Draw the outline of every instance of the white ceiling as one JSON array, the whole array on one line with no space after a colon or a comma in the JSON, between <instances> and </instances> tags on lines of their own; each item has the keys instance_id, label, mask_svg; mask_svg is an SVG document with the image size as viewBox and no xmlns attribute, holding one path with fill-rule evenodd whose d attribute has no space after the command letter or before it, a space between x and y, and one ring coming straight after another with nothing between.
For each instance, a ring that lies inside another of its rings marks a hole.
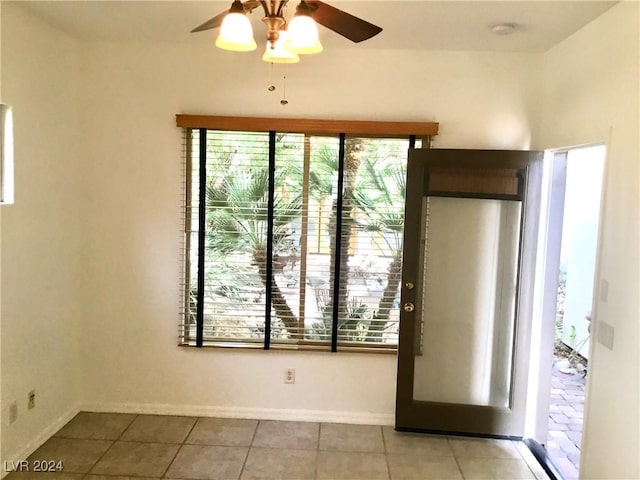
<instances>
[{"instance_id":1,"label":"white ceiling","mask_svg":"<svg viewBox=\"0 0 640 480\"><path fill-rule=\"evenodd\" d=\"M614 5L614 1L591 1L587 0L517 1L394 1L335 0L326 2L384 28L383 32L368 41L358 44L358 48L448 50L469 50L543 52L570 35ZM86 41L212 42L214 31L191 34L190 30L228 7L231 2L182 0L176 1L79 1L52 0L20 2L27 8L47 21ZM326 29L321 27L321 39L327 48L348 48L356 45ZM489 27L502 22L515 23L518 29L511 35L495 35ZM256 39L265 30L260 20L263 12L258 8L251 15ZM291 1L288 11L293 12L298 1Z\"/></svg>"}]
</instances>

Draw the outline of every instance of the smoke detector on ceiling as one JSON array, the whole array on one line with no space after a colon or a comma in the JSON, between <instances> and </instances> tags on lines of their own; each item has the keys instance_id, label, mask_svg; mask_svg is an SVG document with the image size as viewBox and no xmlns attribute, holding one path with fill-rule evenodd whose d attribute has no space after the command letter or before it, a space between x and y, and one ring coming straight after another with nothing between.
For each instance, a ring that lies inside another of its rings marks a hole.
<instances>
[{"instance_id":1,"label":"smoke detector on ceiling","mask_svg":"<svg viewBox=\"0 0 640 480\"><path fill-rule=\"evenodd\" d=\"M516 29L517 25L514 23L499 23L491 27L492 32L497 35L509 35L513 33Z\"/></svg>"}]
</instances>

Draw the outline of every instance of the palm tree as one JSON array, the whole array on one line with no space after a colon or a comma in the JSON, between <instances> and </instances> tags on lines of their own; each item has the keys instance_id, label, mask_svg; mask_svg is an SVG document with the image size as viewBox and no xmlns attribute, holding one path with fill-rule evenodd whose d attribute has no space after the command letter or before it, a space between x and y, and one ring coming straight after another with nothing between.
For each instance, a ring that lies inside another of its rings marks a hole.
<instances>
[{"instance_id":1,"label":"palm tree","mask_svg":"<svg viewBox=\"0 0 640 480\"><path fill-rule=\"evenodd\" d=\"M276 281L273 268L269 280L267 269L268 198L269 172L263 156L253 159L246 159L240 164L235 164L223 150L217 150L221 155L219 164L217 157L215 163L226 167L217 173L208 177L206 195L207 220L206 225L207 251L214 257L228 258L232 254L250 254L252 266L256 268L262 284L265 288L270 279L271 285L271 303L276 316L283 323L289 334L294 334L298 327L298 321ZM301 196L294 192L291 198L285 199L277 195L274 202L273 243L273 255L286 254L290 244L290 223L301 216ZM275 170L275 187L281 187L295 174L295 170L285 167Z\"/></svg>"},{"instance_id":2,"label":"palm tree","mask_svg":"<svg viewBox=\"0 0 640 480\"><path fill-rule=\"evenodd\" d=\"M332 291L324 309L324 329L330 328L331 322L330 313L334 305L338 305L340 338L348 340L371 341L382 341L383 335L388 326L391 311L397 297L401 280L402 250L406 181L405 144L400 142L384 144L364 139L349 139L345 153L345 170L343 192L340 280L342 287L336 300L332 298ZM355 230L378 234L386 244L384 249L391 258L386 275L384 289L372 317L366 314L367 305L348 296L349 269L347 268L350 244ZM335 180L338 170L337 152L332 148L326 146L316 151L313 160L314 167L310 173L311 192L319 202L327 196L334 197L332 213L328 227L330 238L330 285L332 289L335 276L335 243L336 219Z\"/></svg>"},{"instance_id":3,"label":"palm tree","mask_svg":"<svg viewBox=\"0 0 640 480\"><path fill-rule=\"evenodd\" d=\"M327 229L330 237L329 294L322 310L322 325L314 325L325 332L331 329L331 311L338 309L339 339L355 341L381 341L389 323L390 313L398 293L401 279L402 244L405 186L405 171L399 147L380 146L379 142L352 138L346 143L344 167L342 226L340 242L340 290L334 299L333 285L335 278L337 213L335 183L338 171L338 157L335 145L322 144L313 150L309 175L309 193L319 203L333 197L333 206ZM218 260L218 265L224 264L230 280L224 287L225 294L237 300L248 301L242 291L244 281L250 274L246 267L242 270L226 260L232 255L245 254L251 258L252 271L256 272L264 288L268 284L267 260L267 214L269 178L264 153L238 159L232 142L223 137L212 149L216 158L212 162L221 167L219 172L214 172L208 177L206 194L207 222L206 232L209 254ZM349 249L356 229L376 233L386 242L385 253L391 257L388 268L385 287L376 310L353 297L349 299ZM273 257L289 255L291 246L291 224L302 217L302 168L293 161L291 165L278 165L275 174L276 190L289 193L276 195L274 206ZM272 268L271 275L271 300L273 310L291 337L300 329L299 322L277 282ZM294 148L281 138L277 138L278 148ZM223 269L214 272L219 276Z\"/></svg>"},{"instance_id":4,"label":"palm tree","mask_svg":"<svg viewBox=\"0 0 640 480\"><path fill-rule=\"evenodd\" d=\"M339 322L338 327L340 338L352 340L355 335L355 327L363 316L362 305L356 305L354 300L348 299L348 287L349 273L348 266L349 252L355 219L354 214L354 197L357 186L357 177L365 144L364 139L350 138L345 145L345 151L342 200L342 212L337 212L337 194L334 190L334 180L338 173L339 168L337 151L329 146L323 145L313 156L314 167L310 173L311 194L321 203L327 196L333 197L333 204L328 225L330 252L329 279L330 296L323 312L324 317L325 329L329 329L331 324L331 318L327 315L337 307ZM335 299L333 289L336 271L336 233L338 214L341 214L340 262L341 267L339 272L340 288Z\"/></svg>"},{"instance_id":5,"label":"palm tree","mask_svg":"<svg viewBox=\"0 0 640 480\"><path fill-rule=\"evenodd\" d=\"M332 222L330 223L331 241L330 283L332 287L335 275L336 245L335 237L337 214L341 214L340 261L339 281L341 286L333 303L338 309L339 329L345 330L341 336L345 339L351 339L355 331L352 311L357 310L349 307L348 289L349 273L348 264L351 241L353 234L354 220L354 197L356 189L358 172L361 162L361 154L364 149L364 143L362 139L356 138L350 138L345 145L345 151L343 183L342 211L338 213L336 208L333 209ZM361 318L359 314L355 318Z\"/></svg>"},{"instance_id":6,"label":"palm tree","mask_svg":"<svg viewBox=\"0 0 640 480\"><path fill-rule=\"evenodd\" d=\"M370 323L368 339L376 341L382 341L382 333L386 329L392 307L398 295L401 279L404 221L404 204L406 189L406 167L404 163L397 160L402 157L398 153L392 151L385 155L379 152L363 157L361 172L362 181L356 191L354 202L358 209L361 227L366 231L379 233L384 241L387 250L391 255L391 260L387 269L386 284L379 302L378 307Z\"/></svg>"}]
</instances>

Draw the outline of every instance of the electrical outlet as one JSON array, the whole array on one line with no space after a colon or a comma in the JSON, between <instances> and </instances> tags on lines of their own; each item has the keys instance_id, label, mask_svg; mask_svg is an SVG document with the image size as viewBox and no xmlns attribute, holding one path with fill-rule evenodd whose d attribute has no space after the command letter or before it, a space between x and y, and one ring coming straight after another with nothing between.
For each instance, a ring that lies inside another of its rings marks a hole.
<instances>
[{"instance_id":1,"label":"electrical outlet","mask_svg":"<svg viewBox=\"0 0 640 480\"><path fill-rule=\"evenodd\" d=\"M33 390L29 392L28 397L28 409L32 409L35 408L35 391Z\"/></svg>"},{"instance_id":2,"label":"electrical outlet","mask_svg":"<svg viewBox=\"0 0 640 480\"><path fill-rule=\"evenodd\" d=\"M18 417L18 406L17 401L13 401L9 406L9 423L11 424L16 422Z\"/></svg>"},{"instance_id":3,"label":"electrical outlet","mask_svg":"<svg viewBox=\"0 0 640 480\"><path fill-rule=\"evenodd\" d=\"M285 370L285 374L284 381L285 384L294 384L295 382L295 369L291 368Z\"/></svg>"}]
</instances>

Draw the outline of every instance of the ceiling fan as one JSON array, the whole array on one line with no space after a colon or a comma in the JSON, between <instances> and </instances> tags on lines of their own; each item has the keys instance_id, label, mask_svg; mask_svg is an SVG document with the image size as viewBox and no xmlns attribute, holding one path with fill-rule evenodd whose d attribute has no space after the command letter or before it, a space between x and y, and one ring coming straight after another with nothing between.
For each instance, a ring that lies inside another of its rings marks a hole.
<instances>
[{"instance_id":1,"label":"ceiling fan","mask_svg":"<svg viewBox=\"0 0 640 480\"><path fill-rule=\"evenodd\" d=\"M244 1L234 0L230 8L220 13L206 22L193 29L192 33L221 27L221 31L216 41L216 45L221 48L234 51L251 51L257 48L250 22L246 15L259 6L263 8L265 16L262 20L266 26L267 49L262 59L275 63L294 63L300 60L297 54L309 54L323 51L318 36L316 22L356 43L369 39L381 32L382 28L318 0L300 1L296 8L295 14L289 22L285 17L285 9L289 0L271 0L267 1L249 0Z\"/></svg>"}]
</instances>

